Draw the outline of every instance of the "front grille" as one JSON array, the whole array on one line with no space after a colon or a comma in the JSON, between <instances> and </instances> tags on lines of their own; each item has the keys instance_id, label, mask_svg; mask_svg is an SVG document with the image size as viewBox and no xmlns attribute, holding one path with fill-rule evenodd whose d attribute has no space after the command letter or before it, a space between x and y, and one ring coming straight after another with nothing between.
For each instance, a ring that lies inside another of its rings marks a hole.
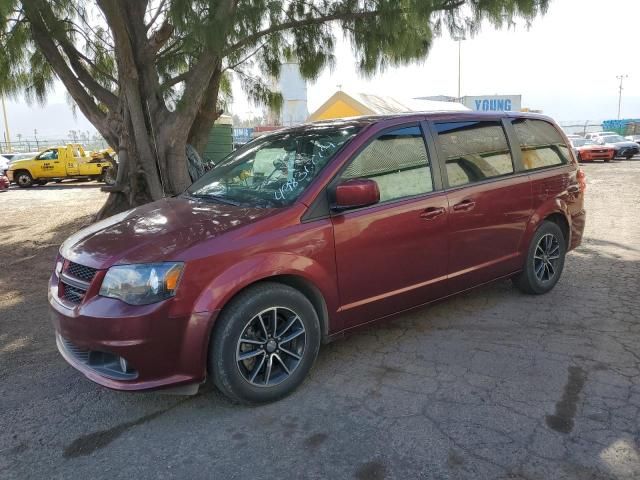
<instances>
[{"instance_id":1,"label":"front grille","mask_svg":"<svg viewBox=\"0 0 640 480\"><path fill-rule=\"evenodd\" d=\"M95 275L97 270L93 268L81 265L73 262L69 262L67 267L65 271L68 275L82 280L86 282L91 282Z\"/></svg>"},{"instance_id":2,"label":"front grille","mask_svg":"<svg viewBox=\"0 0 640 480\"><path fill-rule=\"evenodd\" d=\"M86 292L83 290L65 283L62 283L62 290L63 288L62 296L64 299L72 303L77 304L81 303L82 299L83 299Z\"/></svg>"}]
</instances>

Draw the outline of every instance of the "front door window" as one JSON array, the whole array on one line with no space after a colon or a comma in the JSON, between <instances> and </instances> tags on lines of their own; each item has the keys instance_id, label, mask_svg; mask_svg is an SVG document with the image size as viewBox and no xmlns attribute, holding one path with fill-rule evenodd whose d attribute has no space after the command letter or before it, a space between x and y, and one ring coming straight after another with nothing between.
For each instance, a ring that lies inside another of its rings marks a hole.
<instances>
[{"instance_id":1,"label":"front door window","mask_svg":"<svg viewBox=\"0 0 640 480\"><path fill-rule=\"evenodd\" d=\"M433 191L433 183L429 160L420 128L416 125L395 130L382 134L366 146L351 163L341 175L341 179L364 178L375 180L378 185L380 193L380 202L385 202L427 193Z\"/></svg>"}]
</instances>

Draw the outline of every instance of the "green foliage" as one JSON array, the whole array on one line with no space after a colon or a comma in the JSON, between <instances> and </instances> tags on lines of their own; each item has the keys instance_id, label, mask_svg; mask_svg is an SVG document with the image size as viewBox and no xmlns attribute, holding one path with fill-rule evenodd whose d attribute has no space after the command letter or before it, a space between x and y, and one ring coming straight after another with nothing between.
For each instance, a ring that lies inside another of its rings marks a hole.
<instances>
[{"instance_id":1,"label":"green foliage","mask_svg":"<svg viewBox=\"0 0 640 480\"><path fill-rule=\"evenodd\" d=\"M229 74L238 75L246 92L255 101L277 107L282 97L270 90L270 78L278 77L282 60L298 59L303 77L314 79L324 67L335 65L334 50L337 35L342 35L350 42L361 72L368 74L425 58L436 37L447 31L454 35L474 35L485 21L497 27L510 25L514 18L522 18L529 22L548 8L548 0L173 0L128 0L116 8L139 9L144 15L146 35L149 40L165 26L170 28L168 37L163 39L151 61L159 90L152 95L161 95L170 110L179 109L192 71L202 62L218 62L223 73L221 100L230 97ZM83 68L98 85L118 95L119 91L118 62L113 33L100 1L74 0L0 0L0 89L10 94L24 92L29 100L44 101L56 76L60 76L59 66L52 66L35 37L39 34L51 39L80 84L103 112L106 108L94 86L80 76L78 69ZM38 18L29 13L28 4L37 5ZM143 44L134 44L133 49L144 48Z\"/></svg>"}]
</instances>

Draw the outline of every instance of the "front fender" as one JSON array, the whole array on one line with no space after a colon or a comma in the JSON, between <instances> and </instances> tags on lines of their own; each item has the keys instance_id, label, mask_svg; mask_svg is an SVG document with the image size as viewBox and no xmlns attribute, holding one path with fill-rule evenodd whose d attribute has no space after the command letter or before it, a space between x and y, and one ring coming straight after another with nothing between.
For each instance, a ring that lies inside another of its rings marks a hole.
<instances>
[{"instance_id":1,"label":"front fender","mask_svg":"<svg viewBox=\"0 0 640 480\"><path fill-rule=\"evenodd\" d=\"M329 313L336 311L338 302L335 273L329 271L317 261L308 257L290 253L277 253L271 252L253 256L231 266L215 277L202 291L195 302L193 312L211 312L220 310L241 290L254 283L280 275L291 275L302 278L317 288L324 298Z\"/></svg>"}]
</instances>

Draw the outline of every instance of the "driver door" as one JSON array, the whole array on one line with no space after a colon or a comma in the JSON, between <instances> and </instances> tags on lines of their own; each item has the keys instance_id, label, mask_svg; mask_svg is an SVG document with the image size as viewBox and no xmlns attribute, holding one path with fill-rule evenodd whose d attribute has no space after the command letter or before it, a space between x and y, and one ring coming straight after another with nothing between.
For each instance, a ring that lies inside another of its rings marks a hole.
<instances>
[{"instance_id":1,"label":"driver door","mask_svg":"<svg viewBox=\"0 0 640 480\"><path fill-rule=\"evenodd\" d=\"M348 328L416 306L446 295L447 289L447 199L443 191L435 191L434 177L420 124L404 125L375 135L365 147L351 159L338 181L356 178L368 178L377 182L380 193L380 203L339 213L332 215L342 320L344 327Z\"/></svg>"},{"instance_id":2,"label":"driver door","mask_svg":"<svg viewBox=\"0 0 640 480\"><path fill-rule=\"evenodd\" d=\"M64 166L58 157L58 149L55 148L46 150L36 157L38 164L38 178L54 178L65 174L60 175L60 171L64 172Z\"/></svg>"}]
</instances>

